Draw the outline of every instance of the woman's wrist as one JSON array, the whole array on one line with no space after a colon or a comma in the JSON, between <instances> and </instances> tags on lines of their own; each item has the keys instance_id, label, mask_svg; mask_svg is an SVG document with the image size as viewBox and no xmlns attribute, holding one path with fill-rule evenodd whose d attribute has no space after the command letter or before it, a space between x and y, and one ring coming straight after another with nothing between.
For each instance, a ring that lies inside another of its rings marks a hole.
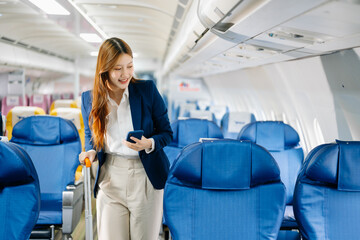
<instances>
[{"instance_id":1,"label":"woman's wrist","mask_svg":"<svg viewBox=\"0 0 360 240\"><path fill-rule=\"evenodd\" d=\"M147 147L145 148L150 149L152 148L152 143L151 139L147 139L147 145L146 143Z\"/></svg>"}]
</instances>

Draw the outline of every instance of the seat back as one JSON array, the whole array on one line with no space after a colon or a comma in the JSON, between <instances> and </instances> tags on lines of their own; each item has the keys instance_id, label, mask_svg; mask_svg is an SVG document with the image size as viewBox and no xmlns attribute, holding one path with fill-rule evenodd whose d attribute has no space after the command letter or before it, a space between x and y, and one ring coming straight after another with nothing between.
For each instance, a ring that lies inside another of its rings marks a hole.
<instances>
[{"instance_id":1,"label":"seat back","mask_svg":"<svg viewBox=\"0 0 360 240\"><path fill-rule=\"evenodd\" d=\"M81 144L78 132L74 124L70 121L59 117L51 116L32 116L24 119L16 124L13 130L13 135L11 142L17 143L23 147L33 160L36 169L40 180L41 194L41 211L37 224L42 224L46 225L53 224L62 224L62 193L66 188L67 185L74 184L75 172L78 165L78 156L81 151Z\"/></svg>"},{"instance_id":2,"label":"seat back","mask_svg":"<svg viewBox=\"0 0 360 240\"><path fill-rule=\"evenodd\" d=\"M263 147L271 153L279 166L281 174L281 181L285 184L287 191L287 204L291 205L292 203L294 189L297 176L303 161L303 151L299 144L300 139L298 134L291 126L279 121L257 121L259 122L250 123L243 127L238 137L241 140L249 140Z\"/></svg>"},{"instance_id":3,"label":"seat back","mask_svg":"<svg viewBox=\"0 0 360 240\"><path fill-rule=\"evenodd\" d=\"M220 127L221 127L221 121L224 115L229 112L229 110L227 106L223 105L211 105L206 108L206 110L208 110L214 114L216 124Z\"/></svg>"},{"instance_id":4,"label":"seat back","mask_svg":"<svg viewBox=\"0 0 360 240\"><path fill-rule=\"evenodd\" d=\"M50 113L53 109L58 108L78 108L79 106L77 105L77 101L69 99L59 99L54 101L53 101L50 108Z\"/></svg>"},{"instance_id":5,"label":"seat back","mask_svg":"<svg viewBox=\"0 0 360 240\"><path fill-rule=\"evenodd\" d=\"M211 105L211 101L209 100L203 99L199 99L195 101L196 105L196 108L200 110L205 110Z\"/></svg>"},{"instance_id":6,"label":"seat back","mask_svg":"<svg viewBox=\"0 0 360 240\"><path fill-rule=\"evenodd\" d=\"M240 132L243 127L247 124L255 121L255 117L252 113L246 112L227 112L223 117L221 123L221 127L225 138L236 139L237 139Z\"/></svg>"},{"instance_id":7,"label":"seat back","mask_svg":"<svg viewBox=\"0 0 360 240\"><path fill-rule=\"evenodd\" d=\"M359 239L360 207L360 141L336 141L335 143L325 144L319 146L315 148L309 153L299 174L296 185L294 196L294 212L298 222L301 234L307 239L332 239L336 240L345 239Z\"/></svg>"},{"instance_id":8,"label":"seat back","mask_svg":"<svg viewBox=\"0 0 360 240\"><path fill-rule=\"evenodd\" d=\"M57 100L61 99L61 94L59 93L54 93L50 95L48 95L48 97L49 103L48 101L50 108L52 104L52 103ZM50 109L49 110L50 112Z\"/></svg>"},{"instance_id":9,"label":"seat back","mask_svg":"<svg viewBox=\"0 0 360 240\"><path fill-rule=\"evenodd\" d=\"M40 207L40 189L38 176L34 166L28 154L19 146L13 143L0 141L0 224L0 239L29 239L32 230L35 225L39 215Z\"/></svg>"},{"instance_id":10,"label":"seat back","mask_svg":"<svg viewBox=\"0 0 360 240\"><path fill-rule=\"evenodd\" d=\"M181 117L189 117L190 115L190 111L192 110L196 110L197 108L196 103L182 103L177 107L180 108L176 111L178 111L178 118Z\"/></svg>"},{"instance_id":11,"label":"seat back","mask_svg":"<svg viewBox=\"0 0 360 240\"><path fill-rule=\"evenodd\" d=\"M2 106L1 108L2 114L6 116L11 109L16 106L26 106L28 105L28 101L27 96L25 100L24 101L22 96L14 95L8 95L10 96L5 96L2 100Z\"/></svg>"},{"instance_id":12,"label":"seat back","mask_svg":"<svg viewBox=\"0 0 360 240\"><path fill-rule=\"evenodd\" d=\"M202 138L218 138L222 139L223 137L222 133L220 129L214 122L202 119L186 119L182 120L178 120L172 123L171 127L173 131L173 140L168 146L164 148L164 150L168 158L171 166L177 156L182 149L184 147L192 143L197 142Z\"/></svg>"},{"instance_id":13,"label":"seat back","mask_svg":"<svg viewBox=\"0 0 360 240\"><path fill-rule=\"evenodd\" d=\"M185 119L183 120L178 120L171 124L171 127L173 131L173 140L169 145L182 148L194 142L198 142L200 138L223 138L222 132L218 126L214 122L206 120L200 119Z\"/></svg>"},{"instance_id":14,"label":"seat back","mask_svg":"<svg viewBox=\"0 0 360 240\"><path fill-rule=\"evenodd\" d=\"M54 116L58 116L68 120L72 121L77 129L78 130L82 145L83 151L85 148L85 133L83 120L82 116L81 109L75 108L54 108L50 113L50 115Z\"/></svg>"},{"instance_id":15,"label":"seat back","mask_svg":"<svg viewBox=\"0 0 360 240\"><path fill-rule=\"evenodd\" d=\"M286 193L284 185L280 180L279 168L271 155L261 147L248 141L226 140L210 140L196 143L189 145L183 149L171 168L164 192L164 215L174 239L239 239L239 235L244 239L276 239L279 231L285 208Z\"/></svg>"},{"instance_id":16,"label":"seat back","mask_svg":"<svg viewBox=\"0 0 360 240\"><path fill-rule=\"evenodd\" d=\"M61 95L61 99L74 99L74 94L72 92L68 92L66 93L62 93Z\"/></svg>"},{"instance_id":17,"label":"seat back","mask_svg":"<svg viewBox=\"0 0 360 240\"><path fill-rule=\"evenodd\" d=\"M216 119L215 118L213 113L207 110L191 110L189 114L189 117L192 118L205 119L210 121L214 121L214 123Z\"/></svg>"},{"instance_id":18,"label":"seat back","mask_svg":"<svg viewBox=\"0 0 360 240\"><path fill-rule=\"evenodd\" d=\"M45 111L42 108L29 106L16 106L11 109L8 113L6 117L6 130L8 139L12 139L12 132L13 128L18 122L27 117L37 115L45 115Z\"/></svg>"},{"instance_id":19,"label":"seat back","mask_svg":"<svg viewBox=\"0 0 360 240\"><path fill-rule=\"evenodd\" d=\"M47 99L45 95L39 94L35 94L31 96L29 100L29 106L37 107L42 108L46 113L48 109Z\"/></svg>"}]
</instances>

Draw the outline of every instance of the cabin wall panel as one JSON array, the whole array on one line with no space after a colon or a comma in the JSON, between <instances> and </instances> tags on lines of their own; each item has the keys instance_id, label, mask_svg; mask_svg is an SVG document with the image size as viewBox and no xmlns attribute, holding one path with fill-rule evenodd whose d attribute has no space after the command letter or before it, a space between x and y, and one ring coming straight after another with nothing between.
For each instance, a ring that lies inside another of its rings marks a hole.
<instances>
[{"instance_id":1,"label":"cabin wall panel","mask_svg":"<svg viewBox=\"0 0 360 240\"><path fill-rule=\"evenodd\" d=\"M336 139L351 140L360 140L360 89L359 50L355 50L347 50L323 56L267 65L259 67L240 70L204 77L212 98L215 104L227 104L231 110L253 112L258 120L285 120L297 130L302 131L303 139L308 147L307 151L324 142L330 142ZM342 87L340 83L344 83L346 87Z\"/></svg>"}]
</instances>

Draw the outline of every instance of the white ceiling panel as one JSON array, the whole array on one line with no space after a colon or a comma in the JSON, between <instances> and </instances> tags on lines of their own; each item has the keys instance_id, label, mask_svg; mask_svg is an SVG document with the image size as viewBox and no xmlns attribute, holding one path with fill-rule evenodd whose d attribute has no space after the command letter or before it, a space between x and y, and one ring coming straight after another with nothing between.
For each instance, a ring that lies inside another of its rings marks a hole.
<instances>
[{"instance_id":1,"label":"white ceiling panel","mask_svg":"<svg viewBox=\"0 0 360 240\"><path fill-rule=\"evenodd\" d=\"M88 55L90 51L94 51L95 47L87 43L71 32L65 27L54 20L48 17L43 13L37 10L27 1L7 1L0 5L0 36L5 43L10 43L30 49L39 49L40 52L45 53L47 52L53 55L58 55L69 59L70 60L80 55Z\"/></svg>"},{"instance_id":2,"label":"white ceiling panel","mask_svg":"<svg viewBox=\"0 0 360 240\"><path fill-rule=\"evenodd\" d=\"M113 0L98 1L94 0L74 0L73 2L88 15L93 22L98 26L110 37L118 37L126 41L139 56L151 59L157 59L163 62L169 43L171 40L170 36L177 30L178 24L181 19L175 19L178 17L183 17L187 6L188 1L182 1L174 0L170 1L150 0L129 1Z\"/></svg>"}]
</instances>

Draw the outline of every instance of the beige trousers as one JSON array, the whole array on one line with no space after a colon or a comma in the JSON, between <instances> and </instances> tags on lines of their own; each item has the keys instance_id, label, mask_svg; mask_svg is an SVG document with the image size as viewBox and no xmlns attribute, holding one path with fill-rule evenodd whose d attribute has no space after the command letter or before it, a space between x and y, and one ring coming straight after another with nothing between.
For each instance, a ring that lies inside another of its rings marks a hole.
<instances>
[{"instance_id":1,"label":"beige trousers","mask_svg":"<svg viewBox=\"0 0 360 240\"><path fill-rule=\"evenodd\" d=\"M122 157L108 154L105 164L102 166L101 173L99 177L99 189L96 202L97 208L97 218L98 240L158 240L159 232L161 226L163 203L163 190L158 190L154 189L146 174L140 159L129 159Z\"/></svg>"}]
</instances>

